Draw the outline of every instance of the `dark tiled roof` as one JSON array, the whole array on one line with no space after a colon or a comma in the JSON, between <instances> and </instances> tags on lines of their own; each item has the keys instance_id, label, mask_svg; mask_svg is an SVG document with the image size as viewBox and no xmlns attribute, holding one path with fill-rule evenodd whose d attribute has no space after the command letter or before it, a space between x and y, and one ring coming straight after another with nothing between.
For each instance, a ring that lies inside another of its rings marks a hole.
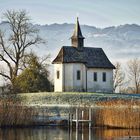
<instances>
[{"instance_id":1,"label":"dark tiled roof","mask_svg":"<svg viewBox=\"0 0 140 140\"><path fill-rule=\"evenodd\" d=\"M109 60L102 49L103 48L96 48L86 47L82 47L81 49L74 47L63 46L60 51L56 58L54 59L52 63L54 64L57 63L83 63L87 66L85 67L92 68L108 68L112 69L116 68L114 66Z\"/></svg>"}]
</instances>

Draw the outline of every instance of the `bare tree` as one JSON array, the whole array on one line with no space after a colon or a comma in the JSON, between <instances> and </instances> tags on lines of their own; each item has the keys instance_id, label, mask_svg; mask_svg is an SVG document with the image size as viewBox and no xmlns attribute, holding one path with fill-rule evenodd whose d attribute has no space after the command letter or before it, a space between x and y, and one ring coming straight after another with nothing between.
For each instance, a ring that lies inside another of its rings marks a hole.
<instances>
[{"instance_id":1,"label":"bare tree","mask_svg":"<svg viewBox=\"0 0 140 140\"><path fill-rule=\"evenodd\" d=\"M136 59L130 60L128 63L128 70L129 78L133 84L134 86L134 91L135 93L139 93L140 91L140 61L137 57Z\"/></svg>"},{"instance_id":2,"label":"bare tree","mask_svg":"<svg viewBox=\"0 0 140 140\"><path fill-rule=\"evenodd\" d=\"M118 62L117 61L115 65L116 69L114 70L113 77L114 85L113 89L115 93L116 89L116 88L122 86L124 82L124 78L125 76L123 72L122 71L121 64Z\"/></svg>"},{"instance_id":3,"label":"bare tree","mask_svg":"<svg viewBox=\"0 0 140 140\"><path fill-rule=\"evenodd\" d=\"M0 61L7 65L8 72L2 71L0 71L0 75L7 79L11 82L11 83L14 88L14 82L22 66L22 60L30 47L37 45L41 43L45 43L40 37L38 34L39 31L33 27L33 26L30 22L30 18L29 18L27 13L25 10L17 11L12 10L8 10L7 12L3 14L4 16L5 21L7 21L9 27L8 30L8 34L9 34L8 38L6 37L5 32L5 31L0 30Z\"/></svg>"}]
</instances>

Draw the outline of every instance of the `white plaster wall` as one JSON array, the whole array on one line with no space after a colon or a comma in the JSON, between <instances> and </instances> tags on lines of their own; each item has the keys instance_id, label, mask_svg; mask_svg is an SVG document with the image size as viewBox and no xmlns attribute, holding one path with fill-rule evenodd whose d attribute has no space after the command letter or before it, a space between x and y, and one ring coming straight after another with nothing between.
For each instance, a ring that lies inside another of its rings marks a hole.
<instances>
[{"instance_id":1,"label":"white plaster wall","mask_svg":"<svg viewBox=\"0 0 140 140\"><path fill-rule=\"evenodd\" d=\"M70 63L66 64L62 64L64 65L64 72L63 70L64 74L64 91L72 91L73 89L73 65Z\"/></svg>"},{"instance_id":2,"label":"white plaster wall","mask_svg":"<svg viewBox=\"0 0 140 140\"><path fill-rule=\"evenodd\" d=\"M74 81L73 85L75 85L73 87L74 91L84 91L85 89L85 83L86 79L85 74L86 70L85 72L85 65L84 64L76 63L74 64L73 65L73 77ZM77 80L77 71L80 70L81 72L81 79L79 80Z\"/></svg>"},{"instance_id":3,"label":"white plaster wall","mask_svg":"<svg viewBox=\"0 0 140 140\"><path fill-rule=\"evenodd\" d=\"M86 91L86 68L84 64L76 63L66 63L64 64L54 64L54 90L55 92L70 91ZM89 68L91 69L87 69L87 91L90 92L112 92L113 90L113 70L111 69L105 69ZM81 72L81 79L79 80L77 80L77 71L80 70ZM93 73L96 72L97 72L97 81L96 83L93 79ZM103 82L102 77L103 72L106 72L106 82ZM60 77L58 80L56 74L57 72L58 69L60 73Z\"/></svg>"},{"instance_id":4,"label":"white plaster wall","mask_svg":"<svg viewBox=\"0 0 140 140\"><path fill-rule=\"evenodd\" d=\"M77 63L70 63L66 64L65 62L64 67L64 73L65 77L64 81L65 91L83 91L83 90L85 87L85 66L83 64ZM80 70L81 72L81 79L79 80L77 80L77 71Z\"/></svg>"},{"instance_id":5,"label":"white plaster wall","mask_svg":"<svg viewBox=\"0 0 140 140\"><path fill-rule=\"evenodd\" d=\"M54 91L57 92L62 92L63 90L63 64L54 64ZM59 79L57 79L57 71L59 71L60 75Z\"/></svg>"},{"instance_id":6,"label":"white plaster wall","mask_svg":"<svg viewBox=\"0 0 140 140\"><path fill-rule=\"evenodd\" d=\"M111 69L103 69L91 68L87 70L87 88L88 92L112 92L113 90L113 70ZM103 82L102 77L102 73L105 72L106 72L106 82ZM94 81L93 78L93 73L96 72L97 72L97 81Z\"/></svg>"}]
</instances>

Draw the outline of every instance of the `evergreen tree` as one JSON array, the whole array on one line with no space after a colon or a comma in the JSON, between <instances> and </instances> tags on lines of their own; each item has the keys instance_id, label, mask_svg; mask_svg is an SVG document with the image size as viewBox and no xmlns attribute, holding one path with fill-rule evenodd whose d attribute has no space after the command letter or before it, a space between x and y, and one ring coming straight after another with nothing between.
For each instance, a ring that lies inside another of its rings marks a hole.
<instances>
[{"instance_id":1,"label":"evergreen tree","mask_svg":"<svg viewBox=\"0 0 140 140\"><path fill-rule=\"evenodd\" d=\"M43 61L33 53L32 53L27 57L25 62L26 62L26 66L24 67L26 67L16 79L17 91L18 92L32 92L47 91L51 91L52 87L52 85L48 78L49 73L47 69L49 67L46 65L46 61L47 59ZM27 63L26 60L27 62L28 60L28 63Z\"/></svg>"}]
</instances>

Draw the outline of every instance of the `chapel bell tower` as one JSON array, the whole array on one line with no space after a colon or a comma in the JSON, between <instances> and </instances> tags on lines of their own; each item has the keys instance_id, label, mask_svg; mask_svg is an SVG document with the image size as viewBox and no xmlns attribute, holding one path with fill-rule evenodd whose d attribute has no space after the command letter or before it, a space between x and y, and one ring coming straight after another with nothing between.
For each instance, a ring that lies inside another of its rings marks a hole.
<instances>
[{"instance_id":1,"label":"chapel bell tower","mask_svg":"<svg viewBox=\"0 0 140 140\"><path fill-rule=\"evenodd\" d=\"M79 23L78 17L77 16L77 21L75 25L74 32L71 38L71 43L73 47L77 47L78 48L84 47L84 39L85 39L82 34Z\"/></svg>"}]
</instances>

